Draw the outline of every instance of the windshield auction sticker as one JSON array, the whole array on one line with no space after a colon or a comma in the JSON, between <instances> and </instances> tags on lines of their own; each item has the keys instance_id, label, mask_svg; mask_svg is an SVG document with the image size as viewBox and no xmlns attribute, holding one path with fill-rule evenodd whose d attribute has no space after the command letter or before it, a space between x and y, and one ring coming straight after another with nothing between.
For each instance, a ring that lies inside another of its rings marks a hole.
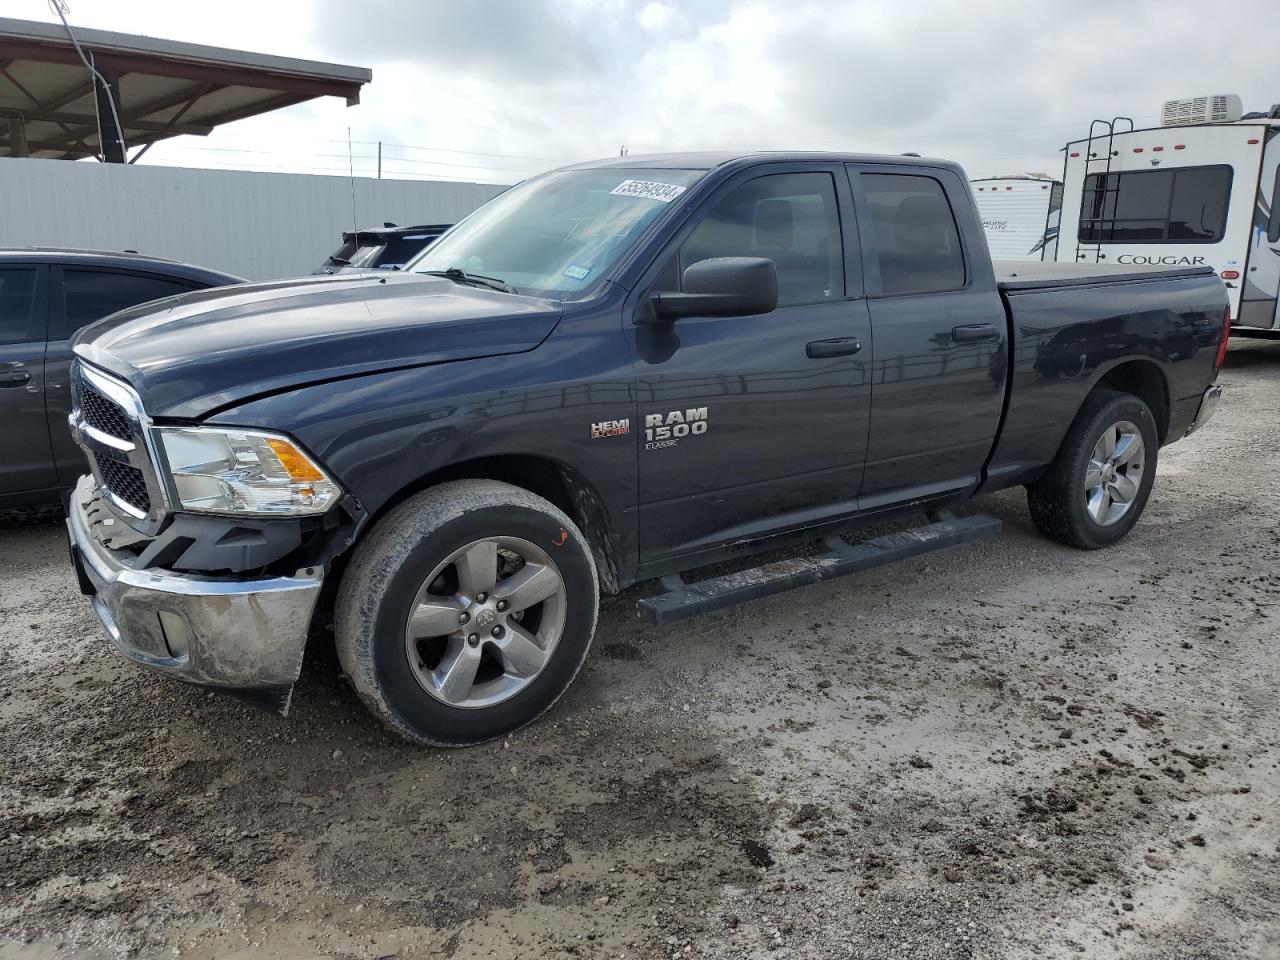
<instances>
[{"instance_id":1,"label":"windshield auction sticker","mask_svg":"<svg viewBox=\"0 0 1280 960\"><path fill-rule=\"evenodd\" d=\"M658 182L637 180L626 180L609 192L614 195L626 196L647 199L667 203L675 199L685 191L687 187Z\"/></svg>"}]
</instances>

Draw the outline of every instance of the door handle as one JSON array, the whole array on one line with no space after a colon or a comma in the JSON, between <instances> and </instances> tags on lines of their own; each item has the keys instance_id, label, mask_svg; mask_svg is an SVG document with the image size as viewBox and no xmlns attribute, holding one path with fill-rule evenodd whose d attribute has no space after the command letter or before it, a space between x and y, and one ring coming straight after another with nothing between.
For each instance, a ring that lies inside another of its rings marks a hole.
<instances>
[{"instance_id":1,"label":"door handle","mask_svg":"<svg viewBox=\"0 0 1280 960\"><path fill-rule=\"evenodd\" d=\"M952 328L952 339L956 342L972 342L998 338L1000 334L998 329L994 324L988 323L963 325Z\"/></svg>"},{"instance_id":2,"label":"door handle","mask_svg":"<svg viewBox=\"0 0 1280 960\"><path fill-rule=\"evenodd\" d=\"M839 338L811 342L806 345L806 355L812 359L827 358L857 354L862 348L861 342L855 338Z\"/></svg>"},{"instance_id":3,"label":"door handle","mask_svg":"<svg viewBox=\"0 0 1280 960\"><path fill-rule=\"evenodd\" d=\"M15 388L20 386L29 382L31 378L30 372L26 371L12 373L0 374L0 388Z\"/></svg>"}]
</instances>

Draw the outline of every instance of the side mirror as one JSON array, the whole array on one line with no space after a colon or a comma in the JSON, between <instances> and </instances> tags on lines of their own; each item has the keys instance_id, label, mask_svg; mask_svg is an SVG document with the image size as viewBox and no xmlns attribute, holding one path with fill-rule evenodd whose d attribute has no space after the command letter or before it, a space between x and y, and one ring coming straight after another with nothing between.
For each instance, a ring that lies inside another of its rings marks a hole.
<instances>
[{"instance_id":1,"label":"side mirror","mask_svg":"<svg viewBox=\"0 0 1280 960\"><path fill-rule=\"evenodd\" d=\"M775 264L771 259L748 257L727 257L701 260L691 265L683 273L682 292L656 292L651 295L652 317L638 322L663 323L686 317L722 317L759 315L774 311L778 302L778 284Z\"/></svg>"}]
</instances>

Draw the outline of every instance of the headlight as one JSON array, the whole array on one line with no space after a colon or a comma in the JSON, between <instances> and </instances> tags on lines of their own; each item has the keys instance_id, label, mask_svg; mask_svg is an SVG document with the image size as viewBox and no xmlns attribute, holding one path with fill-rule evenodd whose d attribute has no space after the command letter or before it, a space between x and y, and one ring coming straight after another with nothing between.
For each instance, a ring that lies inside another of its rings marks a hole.
<instances>
[{"instance_id":1,"label":"headlight","mask_svg":"<svg viewBox=\"0 0 1280 960\"><path fill-rule=\"evenodd\" d=\"M339 487L294 443L282 437L256 431L214 428L159 428L177 497L184 509L203 512L297 516L323 513L342 495Z\"/></svg>"}]
</instances>

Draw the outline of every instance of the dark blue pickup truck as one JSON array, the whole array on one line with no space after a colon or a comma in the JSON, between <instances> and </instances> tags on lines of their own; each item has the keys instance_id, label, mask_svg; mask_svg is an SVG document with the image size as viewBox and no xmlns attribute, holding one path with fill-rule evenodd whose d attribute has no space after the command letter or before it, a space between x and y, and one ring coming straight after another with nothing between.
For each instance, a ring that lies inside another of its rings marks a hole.
<instances>
[{"instance_id":1,"label":"dark blue pickup truck","mask_svg":"<svg viewBox=\"0 0 1280 960\"><path fill-rule=\"evenodd\" d=\"M687 154L589 163L538 176L493 199L399 272L304 279L201 292L115 315L83 331L75 347L73 430L93 467L71 496L68 525L80 580L119 652L144 666L286 711L312 622L332 605L339 658L362 699L391 727L417 742L460 746L500 736L534 719L562 694L583 662L595 629L599 593L659 579L640 612L661 622L995 532L996 520L946 511L976 493L1025 484L1032 518L1049 538L1084 549L1119 541L1138 520L1153 487L1159 448L1190 433L1214 412L1226 335L1226 290L1209 269L1131 270L1045 263L993 268L964 173L954 164L915 158L803 154L740 156ZM909 513L924 524L854 543L848 530ZM802 540L819 546L754 568L741 557Z\"/></svg>"}]
</instances>

